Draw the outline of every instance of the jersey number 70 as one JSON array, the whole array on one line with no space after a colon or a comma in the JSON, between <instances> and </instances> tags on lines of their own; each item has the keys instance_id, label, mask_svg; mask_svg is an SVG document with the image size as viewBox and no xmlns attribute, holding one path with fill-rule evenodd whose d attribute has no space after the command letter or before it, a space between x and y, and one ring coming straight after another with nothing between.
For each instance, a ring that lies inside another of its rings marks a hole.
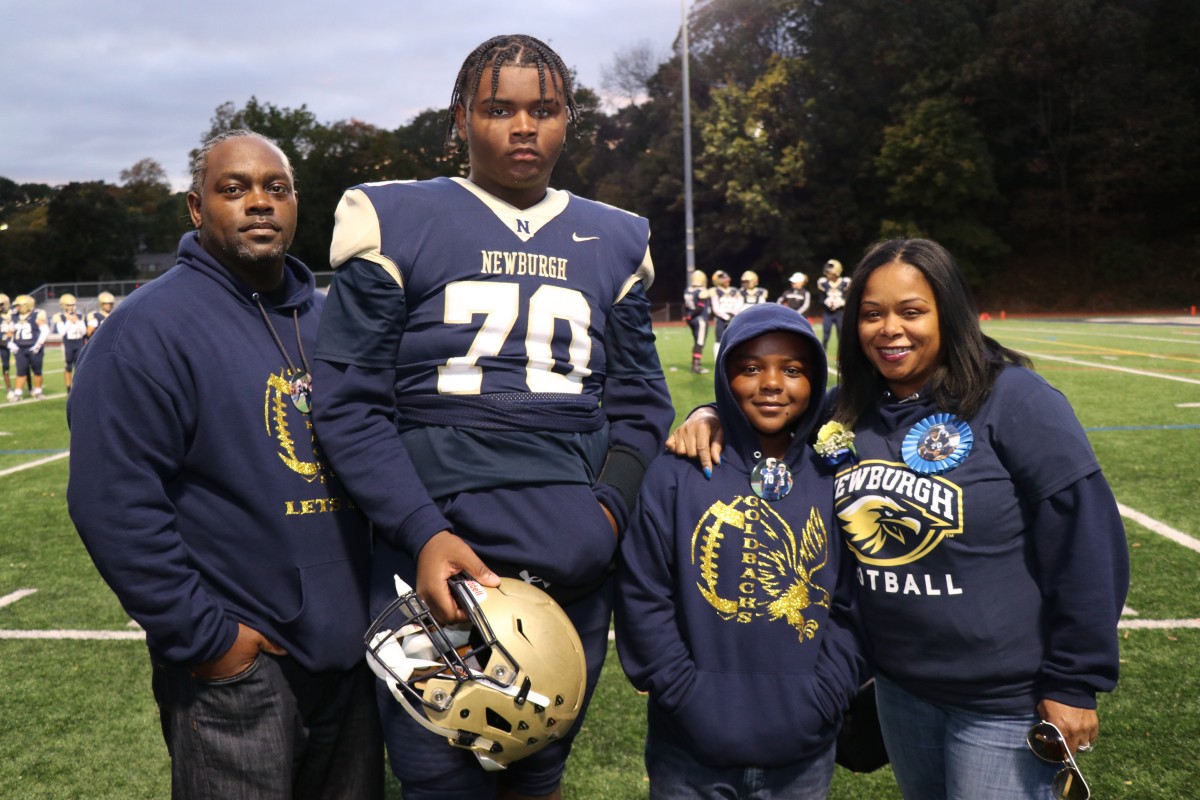
<instances>
[{"instance_id":1,"label":"jersey number 70","mask_svg":"<svg viewBox=\"0 0 1200 800\"><path fill-rule=\"evenodd\" d=\"M555 285L543 285L530 296L525 322L526 384L530 392L547 393L581 394L584 379L592 373L588 366L592 344L589 331L592 309L585 296L577 290ZM459 281L446 285L444 321L448 324L471 324L478 313L484 315L484 320L466 355L449 358L438 370L438 393L443 394L478 395L482 391L483 368L476 364L480 358L498 356L520 316L520 284L508 282ZM552 344L556 319L568 322L571 336L567 352L569 370L565 373L553 371L555 361Z\"/></svg>"}]
</instances>

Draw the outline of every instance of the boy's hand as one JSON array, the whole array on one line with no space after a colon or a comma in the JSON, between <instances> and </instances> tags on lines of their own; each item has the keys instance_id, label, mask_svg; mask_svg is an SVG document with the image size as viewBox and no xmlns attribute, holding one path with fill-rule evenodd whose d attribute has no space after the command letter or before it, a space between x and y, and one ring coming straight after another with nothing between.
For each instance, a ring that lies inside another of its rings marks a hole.
<instances>
[{"instance_id":1,"label":"boy's hand","mask_svg":"<svg viewBox=\"0 0 1200 800\"><path fill-rule=\"evenodd\" d=\"M467 617L454 600L448 584L449 578L464 570L483 586L494 587L499 586L500 578L488 568L465 541L451 532L443 530L432 537L421 550L417 559L416 591L429 608L436 620L444 625L467 621Z\"/></svg>"},{"instance_id":2,"label":"boy's hand","mask_svg":"<svg viewBox=\"0 0 1200 800\"><path fill-rule=\"evenodd\" d=\"M701 406L692 412L680 427L669 436L665 444L667 450L678 456L686 457L701 464L707 477L711 477L713 466L720 464L720 455L723 449L723 430L715 410L708 406Z\"/></svg>"}]
</instances>

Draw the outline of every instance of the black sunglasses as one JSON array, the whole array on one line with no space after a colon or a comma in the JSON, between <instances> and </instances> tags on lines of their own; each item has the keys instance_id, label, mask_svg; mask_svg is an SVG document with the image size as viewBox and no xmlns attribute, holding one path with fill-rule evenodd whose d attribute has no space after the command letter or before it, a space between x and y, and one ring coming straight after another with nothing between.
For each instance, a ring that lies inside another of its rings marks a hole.
<instances>
[{"instance_id":1,"label":"black sunglasses","mask_svg":"<svg viewBox=\"0 0 1200 800\"><path fill-rule=\"evenodd\" d=\"M1033 726L1027 734L1027 744L1036 757L1048 763L1065 765L1052 781L1052 789L1057 800L1090 800L1090 790L1080 771L1060 730L1052 723L1041 721Z\"/></svg>"}]
</instances>

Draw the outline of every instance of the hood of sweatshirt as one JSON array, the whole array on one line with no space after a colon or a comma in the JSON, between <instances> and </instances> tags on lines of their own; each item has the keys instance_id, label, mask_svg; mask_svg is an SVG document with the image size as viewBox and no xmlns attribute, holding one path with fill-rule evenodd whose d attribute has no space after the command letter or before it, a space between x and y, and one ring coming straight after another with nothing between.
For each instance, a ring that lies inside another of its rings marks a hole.
<instances>
[{"instance_id":1,"label":"hood of sweatshirt","mask_svg":"<svg viewBox=\"0 0 1200 800\"><path fill-rule=\"evenodd\" d=\"M180 240L177 257L180 265L200 272L216 282L245 305L257 307L254 298L256 291L238 278L214 256L201 246L198 233L194 231L186 234ZM285 257L284 280L279 288L269 293L261 293L264 306L289 314L294 309L299 309L312 300L315 292L315 279L311 271L298 259L289 255Z\"/></svg>"},{"instance_id":2,"label":"hood of sweatshirt","mask_svg":"<svg viewBox=\"0 0 1200 800\"><path fill-rule=\"evenodd\" d=\"M759 435L745 416L731 390L727 370L727 360L738 346L761 335L774 332L794 333L810 343L810 400L807 408L796 423L792 441L785 459L793 468L819 418L828 380L827 358L821 343L808 322L802 315L785 306L776 304L761 304L748 307L735 316L722 337L715 372L715 393L718 413L725 433L725 449L722 455L721 466L732 465L748 474L759 461Z\"/></svg>"}]
</instances>

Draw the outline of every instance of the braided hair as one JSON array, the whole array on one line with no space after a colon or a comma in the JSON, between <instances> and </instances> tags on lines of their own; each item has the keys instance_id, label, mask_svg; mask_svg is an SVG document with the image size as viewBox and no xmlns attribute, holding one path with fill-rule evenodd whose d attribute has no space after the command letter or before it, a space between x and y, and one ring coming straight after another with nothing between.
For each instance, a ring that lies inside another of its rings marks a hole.
<instances>
[{"instance_id":1,"label":"braided hair","mask_svg":"<svg viewBox=\"0 0 1200 800\"><path fill-rule=\"evenodd\" d=\"M557 75L562 85L568 123L573 125L578 121L579 111L573 92L572 77L561 57L545 43L531 36L520 34L495 36L482 43L467 56L457 76L447 116L447 145L452 151L458 148L455 116L457 107L461 105L466 109L480 87L486 67L491 64L490 87L490 102L494 102L499 83L500 71L504 66L532 66L538 70L542 101L546 101L547 77Z\"/></svg>"},{"instance_id":2,"label":"braided hair","mask_svg":"<svg viewBox=\"0 0 1200 800\"><path fill-rule=\"evenodd\" d=\"M294 171L291 161L274 140L257 132L246 129L233 129L220 132L204 142L200 148L192 153L191 164L191 174L192 180L190 191L199 194L203 194L208 167L208 162L211 151L219 144L232 139L251 138L263 141L275 148L282 154L288 170L289 178L295 183Z\"/></svg>"}]
</instances>

